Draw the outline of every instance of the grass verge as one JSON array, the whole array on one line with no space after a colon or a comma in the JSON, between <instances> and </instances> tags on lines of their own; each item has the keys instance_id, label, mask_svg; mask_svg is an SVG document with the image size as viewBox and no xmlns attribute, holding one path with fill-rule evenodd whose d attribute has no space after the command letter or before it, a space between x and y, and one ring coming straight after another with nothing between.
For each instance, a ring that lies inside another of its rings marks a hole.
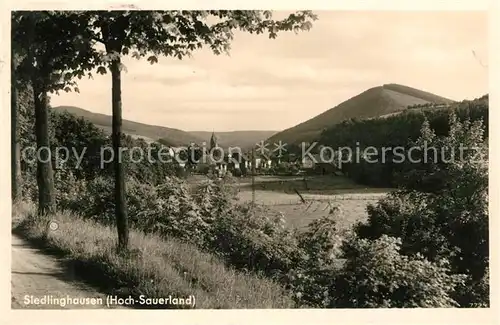
<instances>
[{"instance_id":1,"label":"grass verge","mask_svg":"<svg viewBox=\"0 0 500 325\"><path fill-rule=\"evenodd\" d=\"M107 227L66 212L58 212L54 219L59 225L58 229L50 232L47 238L43 240L46 224L35 219L35 205L21 201L13 206L13 231L32 242L43 246L49 251L63 256L70 261L79 275L85 280L104 291L122 296L135 296L144 295L149 298L170 297L185 298L191 296L195 296L195 308L208 309L259 308L293 308L293 302L290 296L276 283L262 277L233 270L224 265L222 261L210 254L203 252L191 245L134 230L130 231L130 254L116 254L116 233L114 228ZM175 306L156 306L156 308L179 308Z\"/></svg>"}]
</instances>

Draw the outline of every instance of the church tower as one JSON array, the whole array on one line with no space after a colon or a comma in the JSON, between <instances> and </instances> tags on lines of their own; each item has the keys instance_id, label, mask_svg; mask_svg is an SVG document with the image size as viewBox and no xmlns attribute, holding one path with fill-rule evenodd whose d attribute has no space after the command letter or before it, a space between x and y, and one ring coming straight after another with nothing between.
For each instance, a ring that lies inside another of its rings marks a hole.
<instances>
[{"instance_id":1,"label":"church tower","mask_svg":"<svg viewBox=\"0 0 500 325\"><path fill-rule=\"evenodd\" d=\"M210 150L212 150L214 148L218 147L218 140L214 132L213 131L210 141Z\"/></svg>"}]
</instances>

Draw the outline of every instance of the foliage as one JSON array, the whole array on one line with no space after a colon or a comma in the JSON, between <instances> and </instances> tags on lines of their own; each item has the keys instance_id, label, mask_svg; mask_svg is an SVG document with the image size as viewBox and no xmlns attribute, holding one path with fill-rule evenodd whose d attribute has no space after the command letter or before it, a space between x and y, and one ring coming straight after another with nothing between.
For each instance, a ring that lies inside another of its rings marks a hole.
<instances>
[{"instance_id":1,"label":"foliage","mask_svg":"<svg viewBox=\"0 0 500 325\"><path fill-rule=\"evenodd\" d=\"M249 205L239 207L218 216L213 224L213 239L209 244L211 251L223 257L236 268L249 270L280 278L292 268L296 261L296 249L297 245L293 231L284 227L284 217L278 214L273 215L263 208Z\"/></svg>"},{"instance_id":2,"label":"foliage","mask_svg":"<svg viewBox=\"0 0 500 325\"><path fill-rule=\"evenodd\" d=\"M337 214L337 210L333 209L330 214L319 219L315 220L310 223L305 231L297 235L298 242L297 259L296 265L293 268L287 275L286 282L290 289L294 293L294 297L298 305L319 308L326 308L332 305L334 296L327 290L333 283L339 270L342 242L349 236L346 231L339 229L336 220Z\"/></svg>"},{"instance_id":3,"label":"foliage","mask_svg":"<svg viewBox=\"0 0 500 325\"><path fill-rule=\"evenodd\" d=\"M102 130L84 119L66 112L61 113L51 110L50 120L52 125L51 130L54 135L51 144L53 154L59 154L60 161L54 161L55 169L69 169L74 171L74 176L78 178L92 179L103 172L110 172L110 169L101 169L101 150L107 146L109 142L107 137ZM79 157L82 157L81 161L77 161Z\"/></svg>"},{"instance_id":4,"label":"foliage","mask_svg":"<svg viewBox=\"0 0 500 325\"><path fill-rule=\"evenodd\" d=\"M31 82L35 90L35 96L45 96L47 92L69 91L74 90L78 92L74 78L77 77L81 79L87 72L92 69L95 58L93 48L85 39L89 36L83 26L81 17L77 12L67 11L13 11L12 16L12 45L19 58L19 62L16 73L17 79L21 82Z\"/></svg>"},{"instance_id":5,"label":"foliage","mask_svg":"<svg viewBox=\"0 0 500 325\"><path fill-rule=\"evenodd\" d=\"M233 30L239 29L245 32L259 34L267 32L270 38L276 38L278 31L293 31L308 30L312 27L311 20L315 20L316 16L308 11L303 11L292 14L280 21L272 20L272 11L243 11L239 10L231 11L225 10L195 11L111 11L105 12L87 11L79 13L80 18L88 23L89 41L104 43L107 53L99 52L100 62L98 73L106 73L105 64L115 59L117 55L131 55L136 58L146 57L151 64L158 62L158 55L172 56L181 59L204 46L209 47L215 54L228 53L233 36Z\"/></svg>"},{"instance_id":6,"label":"foliage","mask_svg":"<svg viewBox=\"0 0 500 325\"><path fill-rule=\"evenodd\" d=\"M467 120L460 122L453 114L450 118L450 130L447 136L437 136L429 127L429 123L424 123L421 137L414 143L423 148L425 144L430 147L453 149L458 150L461 146L476 149L471 151L466 151L454 159L431 161L422 169L416 169L415 174L409 173L401 191L394 193L374 206L368 208L368 222L357 225L356 232L360 237L373 240L385 235L402 238L402 253L409 256L422 255L433 263L443 258L450 261L449 269L455 274L466 274L468 285L462 288L455 299L463 306L487 304L489 299L481 283L486 275L489 262L488 209L488 195L487 144L484 138L484 129L480 120L472 123ZM428 181L431 177L433 182Z\"/></svg>"},{"instance_id":7,"label":"foliage","mask_svg":"<svg viewBox=\"0 0 500 325\"><path fill-rule=\"evenodd\" d=\"M287 273L295 262L293 258L296 245L292 232L285 228L283 216L273 215L261 208L251 209L247 206L238 207L232 202L235 195L234 181L230 177L219 180L210 179L191 192L185 180L169 176L162 185L154 186L140 182L134 178L129 178L127 182L127 203L130 208L130 222L132 227L189 242L220 256L234 267L266 273L266 274ZM83 216L108 225L114 221L113 185L109 178L97 177L91 180L74 183L74 178L69 174L58 173L58 201L60 208L76 211Z\"/></svg>"},{"instance_id":8,"label":"foliage","mask_svg":"<svg viewBox=\"0 0 500 325\"><path fill-rule=\"evenodd\" d=\"M50 118L49 131L51 147L51 154L55 171L62 170L70 170L76 179L82 179L91 180L99 175L105 177L112 176L113 172L112 166L109 162L111 157L111 140L103 131L90 122L67 112L60 112L49 108ZM122 160L130 176L141 182L157 185L165 181L165 177L174 175L176 171L173 164L165 155L168 148L158 143L147 144L144 140L134 139L129 136L123 136L123 147L128 149L123 153ZM35 173L36 164L30 162L35 160L34 155L36 148L35 138L33 133L34 121L32 94L28 87L19 92L21 106L19 114L20 118L19 124L20 128L21 150L25 154L21 162L22 169L25 179L30 174ZM55 161L58 154L60 161Z\"/></svg>"},{"instance_id":9,"label":"foliage","mask_svg":"<svg viewBox=\"0 0 500 325\"><path fill-rule=\"evenodd\" d=\"M446 265L446 261L431 262L419 255L408 256L399 253L402 240L384 235L375 240L359 239L347 242L343 250L346 261L330 290L335 298L331 305L342 308L372 308L376 307L389 308L417 307L426 308L457 307L457 303L452 297L456 287L464 281L464 275L450 275Z\"/></svg>"},{"instance_id":10,"label":"foliage","mask_svg":"<svg viewBox=\"0 0 500 325\"><path fill-rule=\"evenodd\" d=\"M185 183L174 177L166 178L164 184L156 186L141 182L130 176L127 182L127 202L130 206L130 222L133 227L149 232L157 232L189 241L203 240L202 231L205 224L200 215L200 210L192 198ZM89 181L82 181L78 186L80 192L68 199L60 202L60 207L77 211L83 216L105 224L111 225L114 221L114 202L113 197L114 187L110 177L99 176ZM62 181L57 184L64 184ZM60 189L64 191L64 186Z\"/></svg>"}]
</instances>

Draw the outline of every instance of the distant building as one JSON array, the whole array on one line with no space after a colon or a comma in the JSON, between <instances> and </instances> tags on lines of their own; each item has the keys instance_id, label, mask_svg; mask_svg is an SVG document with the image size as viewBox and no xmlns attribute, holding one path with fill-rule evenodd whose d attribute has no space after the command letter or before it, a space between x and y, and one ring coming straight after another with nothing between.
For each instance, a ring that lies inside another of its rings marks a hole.
<instances>
[{"instance_id":1,"label":"distant building","mask_svg":"<svg viewBox=\"0 0 500 325\"><path fill-rule=\"evenodd\" d=\"M209 164L213 171L221 176L227 172L227 167L228 167L226 154L223 149L218 146L218 138L213 131L210 141L209 153L205 152L203 157L203 161Z\"/></svg>"},{"instance_id":2,"label":"distant building","mask_svg":"<svg viewBox=\"0 0 500 325\"><path fill-rule=\"evenodd\" d=\"M183 167L184 169L185 165L186 165L182 156L182 152L187 148L181 147L169 147L169 155L172 159L172 161L181 167Z\"/></svg>"},{"instance_id":3,"label":"distant building","mask_svg":"<svg viewBox=\"0 0 500 325\"><path fill-rule=\"evenodd\" d=\"M312 154L310 155L306 155L302 158L301 165L303 169L314 169L316 165L320 162L321 162L321 158L319 154Z\"/></svg>"},{"instance_id":4,"label":"distant building","mask_svg":"<svg viewBox=\"0 0 500 325\"><path fill-rule=\"evenodd\" d=\"M338 169L334 161L324 160L320 154L311 154L311 156L307 155L302 158L301 164L302 168L311 172L325 175L326 174L335 174L338 170Z\"/></svg>"},{"instance_id":5,"label":"distant building","mask_svg":"<svg viewBox=\"0 0 500 325\"><path fill-rule=\"evenodd\" d=\"M223 148L219 146L219 140L215 132L212 132L208 149L205 147L199 147L201 157L197 157L195 162L192 163L192 168L201 172L211 171L219 175L222 175L229 171L244 174L251 171L252 167L252 155L251 151L243 152L237 148ZM254 151L255 169L269 168L279 162L273 157L267 157L261 154L257 151ZM170 152L171 156L174 157L180 153L184 147L179 148L171 147ZM186 164L182 164L183 168ZM195 146L193 143L191 146Z\"/></svg>"}]
</instances>

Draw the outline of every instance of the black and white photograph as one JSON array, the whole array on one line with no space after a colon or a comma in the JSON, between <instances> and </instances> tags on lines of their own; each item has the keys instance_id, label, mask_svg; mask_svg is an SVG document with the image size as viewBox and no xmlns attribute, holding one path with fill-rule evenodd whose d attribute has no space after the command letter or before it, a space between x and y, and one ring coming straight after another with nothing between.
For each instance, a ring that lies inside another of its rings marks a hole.
<instances>
[{"instance_id":1,"label":"black and white photograph","mask_svg":"<svg viewBox=\"0 0 500 325\"><path fill-rule=\"evenodd\" d=\"M11 213L11 309L59 310L74 309L383 309L447 308L490 309L489 126L489 15L487 10L148 10L126 4L106 10L10 10L10 62L4 61L2 71L10 71L10 139L10 177Z\"/></svg>"}]
</instances>

